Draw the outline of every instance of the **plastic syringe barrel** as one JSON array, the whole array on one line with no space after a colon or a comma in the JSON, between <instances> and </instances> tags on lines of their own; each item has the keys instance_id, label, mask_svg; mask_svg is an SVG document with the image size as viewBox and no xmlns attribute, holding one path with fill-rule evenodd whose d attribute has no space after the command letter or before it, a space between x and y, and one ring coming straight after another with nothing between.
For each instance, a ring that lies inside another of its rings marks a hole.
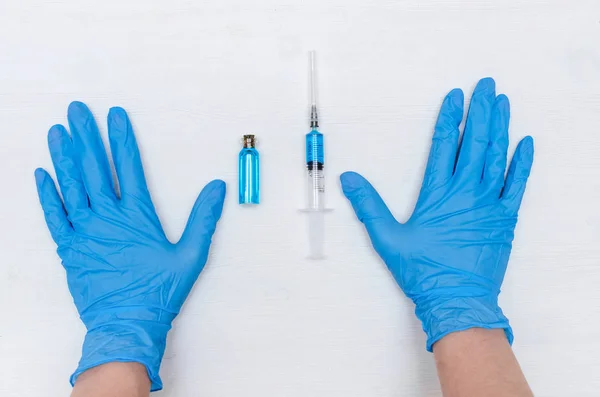
<instances>
[{"instance_id":1,"label":"plastic syringe barrel","mask_svg":"<svg viewBox=\"0 0 600 397\"><path fill-rule=\"evenodd\" d=\"M323 141L323 135L314 129L306 135L306 162L308 177L308 210L323 210L325 206L324 199L325 188L324 185L324 164Z\"/></svg>"}]
</instances>

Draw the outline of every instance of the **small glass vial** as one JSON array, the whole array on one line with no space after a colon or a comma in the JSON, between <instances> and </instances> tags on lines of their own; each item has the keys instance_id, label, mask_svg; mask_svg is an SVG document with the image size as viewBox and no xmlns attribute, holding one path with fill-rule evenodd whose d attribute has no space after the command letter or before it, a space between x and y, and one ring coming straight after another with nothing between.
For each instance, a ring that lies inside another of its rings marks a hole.
<instances>
[{"instance_id":1,"label":"small glass vial","mask_svg":"<svg viewBox=\"0 0 600 397\"><path fill-rule=\"evenodd\" d=\"M255 147L255 135L243 135L243 147L239 154L239 167L238 171L239 177L239 204L259 204L260 200L259 185L260 180L259 163L259 154Z\"/></svg>"}]
</instances>

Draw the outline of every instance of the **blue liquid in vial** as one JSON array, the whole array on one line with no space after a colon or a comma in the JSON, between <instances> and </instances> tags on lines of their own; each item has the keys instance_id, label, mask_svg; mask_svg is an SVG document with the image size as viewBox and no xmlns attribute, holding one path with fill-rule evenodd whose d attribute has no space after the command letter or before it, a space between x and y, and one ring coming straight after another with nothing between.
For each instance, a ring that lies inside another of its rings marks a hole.
<instances>
[{"instance_id":1,"label":"blue liquid in vial","mask_svg":"<svg viewBox=\"0 0 600 397\"><path fill-rule=\"evenodd\" d=\"M244 147L239 154L239 168L238 172L239 178L239 204L259 204L260 200L260 193L259 186L260 182L259 161L259 153L253 145L255 143L252 141L252 147Z\"/></svg>"}]
</instances>

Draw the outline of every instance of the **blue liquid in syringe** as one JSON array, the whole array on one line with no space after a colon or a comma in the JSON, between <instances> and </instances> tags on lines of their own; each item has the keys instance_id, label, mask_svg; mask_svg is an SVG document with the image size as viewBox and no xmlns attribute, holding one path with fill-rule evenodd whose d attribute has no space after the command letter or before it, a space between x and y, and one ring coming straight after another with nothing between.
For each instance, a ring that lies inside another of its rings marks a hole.
<instances>
[{"instance_id":1,"label":"blue liquid in syringe","mask_svg":"<svg viewBox=\"0 0 600 397\"><path fill-rule=\"evenodd\" d=\"M318 170L323 170L324 162L323 139L323 135L315 129L312 129L306 136L306 161L309 172L316 168Z\"/></svg>"},{"instance_id":2,"label":"blue liquid in syringe","mask_svg":"<svg viewBox=\"0 0 600 397\"><path fill-rule=\"evenodd\" d=\"M323 135L314 128L306 136L306 160L309 186L308 193L309 204L308 209L322 211L324 207L324 192L325 192L323 171L324 167Z\"/></svg>"}]
</instances>

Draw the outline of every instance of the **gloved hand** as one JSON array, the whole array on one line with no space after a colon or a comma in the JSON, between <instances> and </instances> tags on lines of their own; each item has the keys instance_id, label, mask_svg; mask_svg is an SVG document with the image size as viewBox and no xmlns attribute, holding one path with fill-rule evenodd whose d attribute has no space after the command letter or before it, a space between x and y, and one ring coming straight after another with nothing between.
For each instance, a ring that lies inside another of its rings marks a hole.
<instances>
[{"instance_id":1,"label":"gloved hand","mask_svg":"<svg viewBox=\"0 0 600 397\"><path fill-rule=\"evenodd\" d=\"M507 96L495 94L495 83L490 77L479 81L472 97L462 142L459 146L459 126L463 117L463 92L458 89L451 91L444 100L435 128L432 145L421 191L413 214L405 224L397 222L380 196L368 181L358 174L349 171L341 175L342 190L350 201L360 221L364 223L374 248L385 262L399 285L416 306L416 313L427 335L427 350L432 351L433 344L447 334L475 327L486 328L503 328L510 342L513 338L509 322L498 306L497 299L505 273L511 249L518 212L533 161L533 139L527 136L519 143L505 179L504 175L507 161L509 114L509 102Z\"/></svg>"},{"instance_id":2,"label":"gloved hand","mask_svg":"<svg viewBox=\"0 0 600 397\"><path fill-rule=\"evenodd\" d=\"M213 233L221 215L225 192L225 183L219 180L212 181L203 189L194 205L184 233L177 245L168 242L157 216L147 188L137 144L127 115L122 108L111 108L108 117L109 138L120 190L120 197L116 194L110 167L102 141L92 114L83 103L74 102L69 106L68 117L72 138L62 125L53 126L48 133L49 148L64 201L64 205L51 178L46 171L37 168L35 175L40 200L49 229L66 272L68 285L81 318L87 329L80 364L70 380L73 385L81 372L107 362L137 362L146 366L153 391L162 389L159 369L165 347L167 333L206 262Z\"/></svg>"}]
</instances>

